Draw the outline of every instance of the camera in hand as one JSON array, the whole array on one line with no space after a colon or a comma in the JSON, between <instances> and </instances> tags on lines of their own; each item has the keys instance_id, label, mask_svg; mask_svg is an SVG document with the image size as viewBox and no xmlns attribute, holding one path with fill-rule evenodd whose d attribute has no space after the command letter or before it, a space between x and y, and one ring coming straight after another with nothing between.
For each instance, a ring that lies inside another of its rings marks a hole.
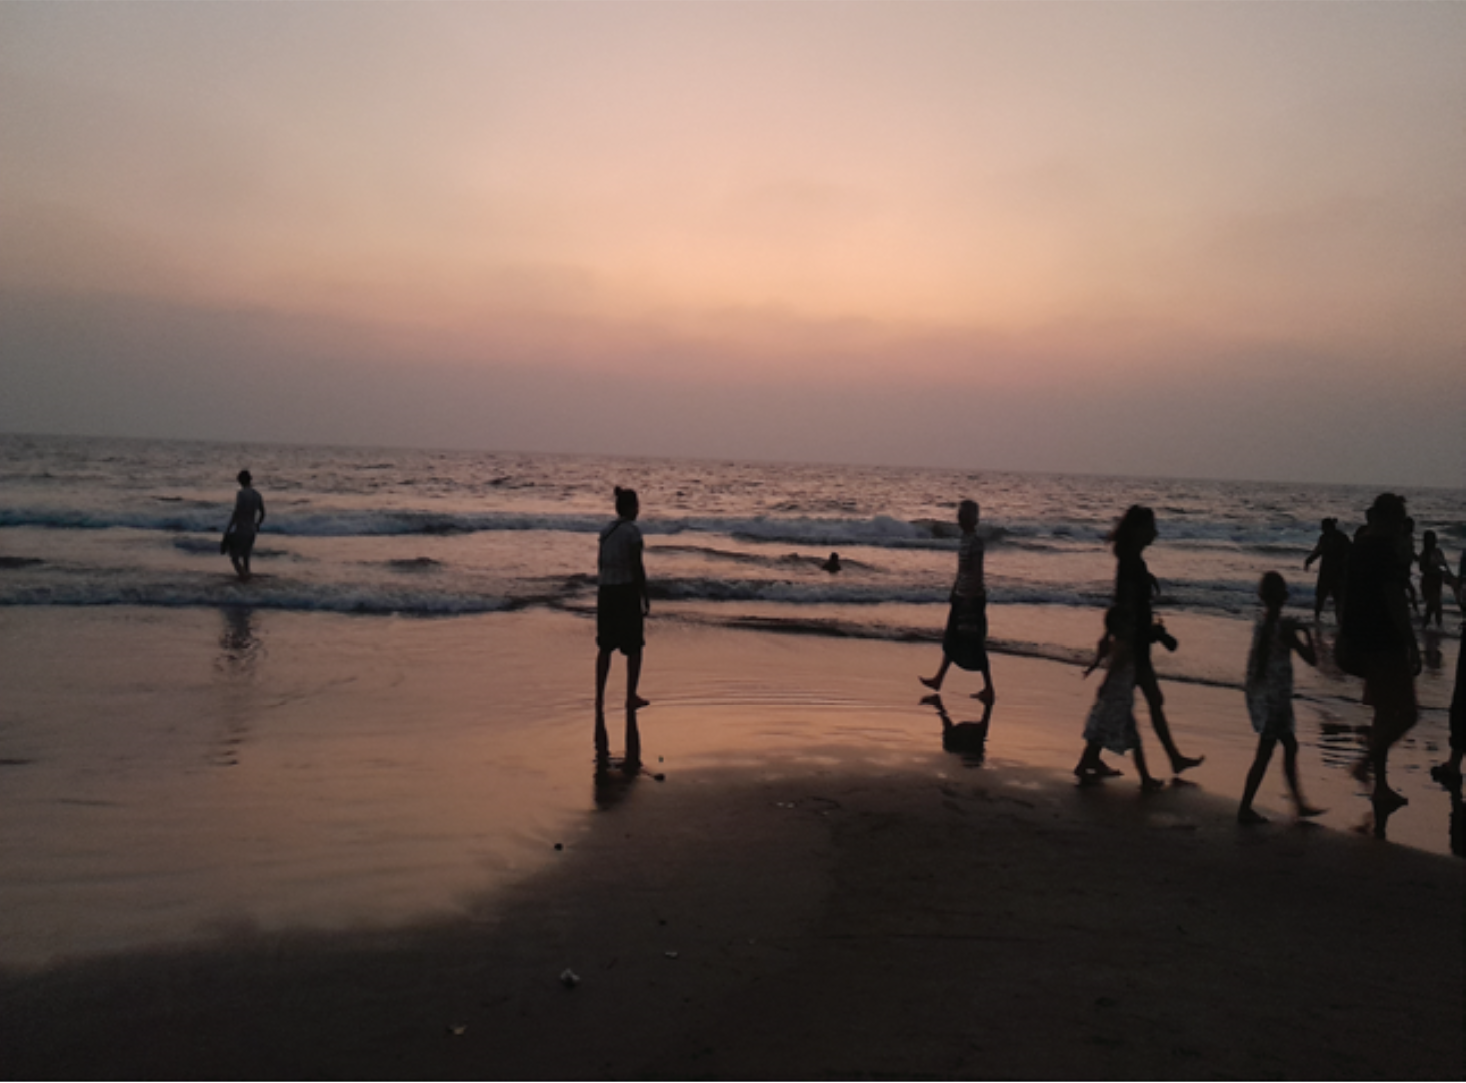
<instances>
[{"instance_id":1,"label":"camera in hand","mask_svg":"<svg viewBox=\"0 0 1466 1083\"><path fill-rule=\"evenodd\" d=\"M1159 642L1168 652L1173 652L1177 649L1178 641L1174 636L1167 632L1163 624L1157 623L1152 626L1151 633L1151 642Z\"/></svg>"}]
</instances>

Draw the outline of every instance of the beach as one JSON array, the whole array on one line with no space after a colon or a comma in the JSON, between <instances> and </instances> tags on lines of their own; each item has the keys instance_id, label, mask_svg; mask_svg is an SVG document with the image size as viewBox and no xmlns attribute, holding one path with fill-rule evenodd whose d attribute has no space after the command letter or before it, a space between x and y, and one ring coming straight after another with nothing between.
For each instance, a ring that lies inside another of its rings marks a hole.
<instances>
[{"instance_id":1,"label":"beach","mask_svg":"<svg viewBox=\"0 0 1466 1083\"><path fill-rule=\"evenodd\" d=\"M639 722L645 769L597 774L591 751L591 621L543 609L432 620L230 610L30 609L0 611L5 686L0 904L7 1074L25 1077L309 1076L580 1077L1459 1077L1462 1067L1463 863L1398 841L1418 833L1443 851L1462 814L1419 770L1392 773L1410 800L1377 838L1367 804L1306 739L1301 766L1309 797L1331 809L1316 825L1291 821L1277 764L1258 797L1270 825L1243 830L1234 815L1253 740L1236 689L1166 684L1176 738L1207 762L1158 794L1141 796L1133 774L1081 789L1069 774L1093 687L1072 664L997 655L998 704L983 732L971 674L954 673L942 701L951 731L914 679L935 665L936 646L710 627L652 616ZM1427 718L1411 737L1427 762L1444 725Z\"/></svg>"}]
</instances>

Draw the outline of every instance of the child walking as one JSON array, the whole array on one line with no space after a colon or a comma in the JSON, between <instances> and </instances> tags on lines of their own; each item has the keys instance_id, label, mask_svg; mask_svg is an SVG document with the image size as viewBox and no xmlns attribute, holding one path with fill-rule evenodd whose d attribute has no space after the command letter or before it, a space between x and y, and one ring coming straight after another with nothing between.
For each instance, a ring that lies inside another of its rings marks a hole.
<instances>
[{"instance_id":1,"label":"child walking","mask_svg":"<svg viewBox=\"0 0 1466 1083\"><path fill-rule=\"evenodd\" d=\"M1141 778L1142 791L1148 792L1160 789L1165 784L1148 772L1133 711L1133 700L1136 683L1136 669L1122 610L1112 606L1105 615L1105 633L1097 645L1096 657L1083 676L1104 664L1108 665L1106 675L1098 691L1083 733L1086 748L1074 772L1082 784L1117 775L1119 771L1103 762L1100 755L1102 748L1121 754L1131 750Z\"/></svg>"},{"instance_id":2,"label":"child walking","mask_svg":"<svg viewBox=\"0 0 1466 1083\"><path fill-rule=\"evenodd\" d=\"M1293 619L1282 616L1282 609L1290 594L1280 573L1268 571L1261 579L1258 595L1265 608L1257 623L1247 664L1245 696L1253 728L1260 736L1255 758L1249 771L1237 819L1243 825L1267 823L1251 806L1278 742L1284 747L1284 772L1300 818L1315 816L1325 810L1309 805L1302 795L1297 774L1297 744L1292 703L1292 673L1291 654L1295 652L1310 665L1318 664L1311 632Z\"/></svg>"}]
</instances>

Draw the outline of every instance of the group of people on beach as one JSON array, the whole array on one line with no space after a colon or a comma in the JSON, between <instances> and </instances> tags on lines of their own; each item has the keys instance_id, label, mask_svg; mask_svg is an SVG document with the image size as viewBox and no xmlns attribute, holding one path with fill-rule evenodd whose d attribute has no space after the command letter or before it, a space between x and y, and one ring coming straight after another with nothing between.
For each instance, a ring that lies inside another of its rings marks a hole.
<instances>
[{"instance_id":1,"label":"group of people on beach","mask_svg":"<svg viewBox=\"0 0 1466 1083\"><path fill-rule=\"evenodd\" d=\"M1374 501L1353 541L1337 529L1337 519L1324 519L1322 536L1303 566L1321 560L1314 620L1332 598L1340 625L1334 653L1343 672L1364 678L1364 703L1375 708L1367 754L1354 771L1361 781L1373 775L1375 811L1385 815L1407 801L1387 784L1388 750L1417 720L1414 680L1421 664L1410 615L1412 565L1420 564L1426 621L1441 623L1440 598L1443 583L1459 588L1466 577L1466 555L1460 576L1452 576L1432 530L1425 533L1422 553L1416 555L1403 497L1385 492ZM1165 785L1148 768L1132 706L1137 687L1146 700L1152 725L1176 776L1203 763L1204 757L1183 754L1172 736L1151 654L1153 643L1173 652L1178 644L1152 610L1159 587L1142 554L1158 535L1154 510L1135 504L1128 508L1108 537L1117 561L1114 598L1104 617L1104 631L1086 675L1103 666L1106 671L1083 730L1084 750L1073 772L1084 785L1121 773L1102 759L1102 752L1132 753L1145 792ZM1300 818L1323 812L1304 798L1298 778L1298 749L1292 703L1292 655L1317 666L1319 649L1309 628L1282 613L1290 593L1281 573L1268 571L1257 588L1262 608L1254 629L1244 682L1245 700L1258 743L1237 816L1243 825L1267 822L1251 806L1277 745L1283 746L1285 775ZM649 703L638 694L646 618L650 608L635 490L615 488L617 518L600 532L595 716L597 757L608 756L603 703L612 654L622 652L627 658L628 763L635 761L635 711ZM991 710L996 696L987 649L987 597L979 503L967 498L957 508L961 538L939 668L919 682L937 694L953 666L982 675L983 687L973 695ZM1463 659L1458 662L1451 716L1451 756L1432 773L1442 783L1459 785L1466 740L1466 696L1462 687Z\"/></svg>"}]
</instances>

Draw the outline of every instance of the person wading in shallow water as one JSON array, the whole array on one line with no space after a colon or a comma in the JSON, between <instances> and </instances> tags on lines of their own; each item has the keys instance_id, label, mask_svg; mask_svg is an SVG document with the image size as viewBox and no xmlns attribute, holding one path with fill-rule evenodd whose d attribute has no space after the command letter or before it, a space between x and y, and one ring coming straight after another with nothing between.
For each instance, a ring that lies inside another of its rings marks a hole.
<instances>
[{"instance_id":1,"label":"person wading in shallow water","mask_svg":"<svg viewBox=\"0 0 1466 1083\"><path fill-rule=\"evenodd\" d=\"M1117 563L1114 605L1120 612L1121 635L1129 640L1135 671L1135 682L1145 696L1155 732L1169 758L1173 774L1178 774L1203 762L1204 757L1187 757L1180 752L1171 735L1163 709L1164 701L1151 658L1151 643L1159 640L1169 650L1175 650L1176 642L1152 616L1151 599L1157 585L1141 554L1157 537L1154 512L1148 507L1132 504L1110 535Z\"/></svg>"},{"instance_id":2,"label":"person wading in shallow water","mask_svg":"<svg viewBox=\"0 0 1466 1083\"><path fill-rule=\"evenodd\" d=\"M601 531L599 540L598 581L596 690L597 752L604 753L604 701L612 654L619 650L627 659L626 707L629 713L650 704L638 695L644 643L644 619L650 608L643 558L643 538L635 522L639 513L639 501L635 490L615 487L615 502L618 518ZM628 729L633 724L628 713Z\"/></svg>"},{"instance_id":3,"label":"person wading in shallow water","mask_svg":"<svg viewBox=\"0 0 1466 1083\"><path fill-rule=\"evenodd\" d=\"M252 478L249 470L241 470L237 477L240 488L236 498L236 504L221 541L220 552L228 554L235 571L241 580L248 580L251 575L250 564L251 554L258 530L265 517L265 508L261 497L252 487Z\"/></svg>"},{"instance_id":4,"label":"person wading in shallow water","mask_svg":"<svg viewBox=\"0 0 1466 1083\"><path fill-rule=\"evenodd\" d=\"M950 666L954 663L965 670L982 672L985 687L973 696L988 706L993 704L995 696L985 644L987 629L983 541L976 533L979 516L979 505L970 499L960 502L958 517L962 537L958 557L958 573L950 597L949 616L943 640L943 658L937 673L931 678L919 678L921 683L934 691L939 691Z\"/></svg>"},{"instance_id":5,"label":"person wading in shallow water","mask_svg":"<svg viewBox=\"0 0 1466 1083\"><path fill-rule=\"evenodd\" d=\"M1337 518L1324 518L1321 523L1321 535L1313 551L1306 557L1304 565L1306 571L1316 559L1321 562L1315 592L1314 619L1319 621L1326 599L1333 598L1336 622L1341 610L1347 564L1351 544L1348 536L1337 528Z\"/></svg>"}]
</instances>

